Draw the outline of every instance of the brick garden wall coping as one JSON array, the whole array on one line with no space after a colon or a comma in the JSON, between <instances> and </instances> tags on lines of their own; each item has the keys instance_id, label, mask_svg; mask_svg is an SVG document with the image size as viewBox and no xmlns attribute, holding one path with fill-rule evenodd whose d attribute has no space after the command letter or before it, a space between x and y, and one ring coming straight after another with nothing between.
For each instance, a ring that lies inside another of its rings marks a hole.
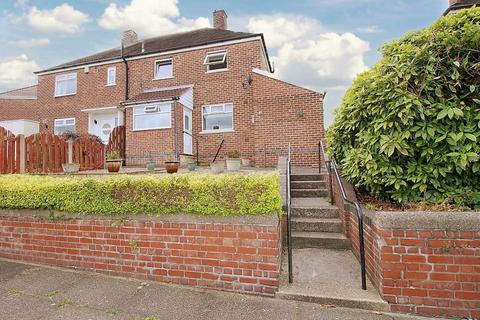
<instances>
[{"instance_id":1,"label":"brick garden wall coping","mask_svg":"<svg viewBox=\"0 0 480 320\"><path fill-rule=\"evenodd\" d=\"M376 227L384 229L439 229L453 231L453 230L474 231L480 231L480 212L440 212L418 211L377 211L365 210L365 216L372 220Z\"/></svg>"},{"instance_id":2,"label":"brick garden wall coping","mask_svg":"<svg viewBox=\"0 0 480 320\"><path fill-rule=\"evenodd\" d=\"M70 219L93 220L107 220L126 219L130 220L158 222L181 223L196 223L215 224L246 225L277 226L279 222L279 218L277 214L251 215L221 217L223 216L203 215L179 214L167 214L158 216L138 215L113 215L109 216L103 215L85 215L51 210L30 210L0 209L0 217L4 216L19 217L38 217L48 220L52 214L56 217L62 217L58 219L53 218L49 220L66 220Z\"/></svg>"}]
</instances>

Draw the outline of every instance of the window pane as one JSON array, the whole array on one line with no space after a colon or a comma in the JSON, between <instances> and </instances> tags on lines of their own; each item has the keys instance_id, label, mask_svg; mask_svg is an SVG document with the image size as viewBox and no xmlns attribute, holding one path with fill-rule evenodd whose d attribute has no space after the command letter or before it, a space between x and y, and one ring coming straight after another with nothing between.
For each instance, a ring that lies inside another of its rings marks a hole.
<instances>
[{"instance_id":1,"label":"window pane","mask_svg":"<svg viewBox=\"0 0 480 320\"><path fill-rule=\"evenodd\" d=\"M108 71L108 78L107 83L110 84L114 84L116 81L116 68L109 68Z\"/></svg>"},{"instance_id":2,"label":"window pane","mask_svg":"<svg viewBox=\"0 0 480 320\"><path fill-rule=\"evenodd\" d=\"M212 113L217 112L223 112L224 110L224 106L222 105L218 106L211 106L211 111Z\"/></svg>"},{"instance_id":3,"label":"window pane","mask_svg":"<svg viewBox=\"0 0 480 320\"><path fill-rule=\"evenodd\" d=\"M155 77L159 79L164 78L172 77L173 75L173 65L172 61L160 61L156 63L156 73Z\"/></svg>"},{"instance_id":4,"label":"window pane","mask_svg":"<svg viewBox=\"0 0 480 320\"><path fill-rule=\"evenodd\" d=\"M227 62L225 59L225 62L216 64L212 64L208 65L208 70L213 70L226 69L227 67Z\"/></svg>"},{"instance_id":5,"label":"window pane","mask_svg":"<svg viewBox=\"0 0 480 320\"><path fill-rule=\"evenodd\" d=\"M217 114L208 114L203 116L203 120L204 130L225 130L232 129L233 127L233 117L232 113L221 113Z\"/></svg>"},{"instance_id":6,"label":"window pane","mask_svg":"<svg viewBox=\"0 0 480 320\"><path fill-rule=\"evenodd\" d=\"M61 75L56 77L56 84L55 93L57 96L73 94L76 94L77 82L76 74L69 74L65 75Z\"/></svg>"},{"instance_id":7,"label":"window pane","mask_svg":"<svg viewBox=\"0 0 480 320\"><path fill-rule=\"evenodd\" d=\"M165 128L170 127L170 113L150 113L152 114L134 115L134 129L146 129Z\"/></svg>"},{"instance_id":8,"label":"window pane","mask_svg":"<svg viewBox=\"0 0 480 320\"><path fill-rule=\"evenodd\" d=\"M68 131L73 132L76 130L75 125L58 125L60 126L55 125L54 130L54 134L59 135L63 133Z\"/></svg>"}]
</instances>

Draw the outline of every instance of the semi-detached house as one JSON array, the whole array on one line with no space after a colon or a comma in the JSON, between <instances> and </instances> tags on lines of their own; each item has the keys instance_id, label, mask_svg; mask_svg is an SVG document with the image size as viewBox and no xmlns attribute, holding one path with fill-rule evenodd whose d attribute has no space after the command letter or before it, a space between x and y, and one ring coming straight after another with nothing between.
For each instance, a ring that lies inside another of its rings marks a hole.
<instances>
[{"instance_id":1,"label":"semi-detached house","mask_svg":"<svg viewBox=\"0 0 480 320\"><path fill-rule=\"evenodd\" d=\"M143 165L150 158L158 163L177 158L182 154L199 156L201 161L211 161L223 141L219 156L224 158L228 151L238 150L244 158L250 159L255 166L275 166L279 155L285 155L289 143L295 151L294 163L312 165L318 162L318 141L324 137L323 114L323 94L275 79L263 35L227 30L227 15L222 9L213 13L214 27L140 40L134 31L124 31L121 47L109 50L37 72L38 82L35 102L21 118L38 121L40 130L59 134L66 131L94 134L106 142L114 126L126 126L126 165ZM0 99L0 122L10 104Z\"/></svg>"}]
</instances>

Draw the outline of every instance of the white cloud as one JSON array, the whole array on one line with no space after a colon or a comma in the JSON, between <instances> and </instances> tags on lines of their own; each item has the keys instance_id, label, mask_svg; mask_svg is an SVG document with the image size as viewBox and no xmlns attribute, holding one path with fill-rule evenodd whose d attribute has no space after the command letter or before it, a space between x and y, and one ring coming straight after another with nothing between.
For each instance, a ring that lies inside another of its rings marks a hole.
<instances>
[{"instance_id":1,"label":"white cloud","mask_svg":"<svg viewBox=\"0 0 480 320\"><path fill-rule=\"evenodd\" d=\"M126 6L120 6L115 3L111 3L104 11L99 21L100 26L107 29L122 31L132 29L144 37L149 37L201 28L211 26L208 18L202 17L195 19L188 19L180 16L180 12L178 6L178 0L133 0Z\"/></svg>"},{"instance_id":2,"label":"white cloud","mask_svg":"<svg viewBox=\"0 0 480 320\"><path fill-rule=\"evenodd\" d=\"M247 27L250 32L263 32L268 46L273 50L272 60L275 61L276 74L279 78L320 91L331 89L337 90L348 86L357 74L367 69L364 59L364 54L370 49L369 43L349 32L341 34L327 31L318 20L302 16L276 14L271 16L263 16L251 17L248 22Z\"/></svg>"},{"instance_id":3,"label":"white cloud","mask_svg":"<svg viewBox=\"0 0 480 320\"><path fill-rule=\"evenodd\" d=\"M33 60L31 60L24 54L13 58L2 60L0 60L0 87L5 90L12 89L23 86L34 84L36 81L36 76L32 73L40 69L39 65Z\"/></svg>"},{"instance_id":4,"label":"white cloud","mask_svg":"<svg viewBox=\"0 0 480 320\"><path fill-rule=\"evenodd\" d=\"M361 27L357 29L359 32L366 33L379 33L383 31L381 28L375 25L371 25L369 26Z\"/></svg>"},{"instance_id":5,"label":"white cloud","mask_svg":"<svg viewBox=\"0 0 480 320\"><path fill-rule=\"evenodd\" d=\"M90 21L90 17L86 14L78 10L66 3L65 3L50 10L47 9L41 10L34 6L29 8L26 17L28 24L40 32L49 33L57 35L69 35L81 32L82 30L82 25Z\"/></svg>"},{"instance_id":6,"label":"white cloud","mask_svg":"<svg viewBox=\"0 0 480 320\"><path fill-rule=\"evenodd\" d=\"M30 39L26 39L14 41L10 42L14 45L20 47L33 47L46 45L50 44L50 40L47 38L32 38Z\"/></svg>"}]
</instances>

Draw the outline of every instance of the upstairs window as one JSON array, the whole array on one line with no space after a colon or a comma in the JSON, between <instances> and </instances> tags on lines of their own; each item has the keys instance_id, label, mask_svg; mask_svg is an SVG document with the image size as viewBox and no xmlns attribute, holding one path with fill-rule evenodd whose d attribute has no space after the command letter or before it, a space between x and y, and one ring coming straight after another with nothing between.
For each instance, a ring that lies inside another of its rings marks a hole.
<instances>
[{"instance_id":1,"label":"upstairs window","mask_svg":"<svg viewBox=\"0 0 480 320\"><path fill-rule=\"evenodd\" d=\"M138 106L134 107L133 112L133 130L143 130L162 129L171 127L171 103L164 103L162 104L153 104Z\"/></svg>"},{"instance_id":2,"label":"upstairs window","mask_svg":"<svg viewBox=\"0 0 480 320\"><path fill-rule=\"evenodd\" d=\"M163 79L172 78L173 76L173 63L172 59L168 59L166 60L161 60L155 61L155 79Z\"/></svg>"},{"instance_id":3,"label":"upstairs window","mask_svg":"<svg viewBox=\"0 0 480 320\"><path fill-rule=\"evenodd\" d=\"M77 92L77 74L76 73L72 73L68 74L56 75L55 90L55 96L58 97L62 96L75 95Z\"/></svg>"},{"instance_id":4,"label":"upstairs window","mask_svg":"<svg viewBox=\"0 0 480 320\"><path fill-rule=\"evenodd\" d=\"M109 67L107 71L107 85L110 86L117 84L116 83L116 67Z\"/></svg>"},{"instance_id":5,"label":"upstairs window","mask_svg":"<svg viewBox=\"0 0 480 320\"><path fill-rule=\"evenodd\" d=\"M233 131L233 105L229 103L228 104L224 104L203 106L202 111L203 132L209 132L220 131L218 132L227 131Z\"/></svg>"},{"instance_id":6,"label":"upstairs window","mask_svg":"<svg viewBox=\"0 0 480 320\"><path fill-rule=\"evenodd\" d=\"M217 52L207 53L203 64L207 66L207 72L211 72L227 70L228 66L227 65L227 52L225 51L219 51L221 52Z\"/></svg>"},{"instance_id":7,"label":"upstairs window","mask_svg":"<svg viewBox=\"0 0 480 320\"><path fill-rule=\"evenodd\" d=\"M55 119L54 122L54 135L58 135L62 134L66 132L74 132L76 131L75 122L75 118L65 118L63 119Z\"/></svg>"}]
</instances>

